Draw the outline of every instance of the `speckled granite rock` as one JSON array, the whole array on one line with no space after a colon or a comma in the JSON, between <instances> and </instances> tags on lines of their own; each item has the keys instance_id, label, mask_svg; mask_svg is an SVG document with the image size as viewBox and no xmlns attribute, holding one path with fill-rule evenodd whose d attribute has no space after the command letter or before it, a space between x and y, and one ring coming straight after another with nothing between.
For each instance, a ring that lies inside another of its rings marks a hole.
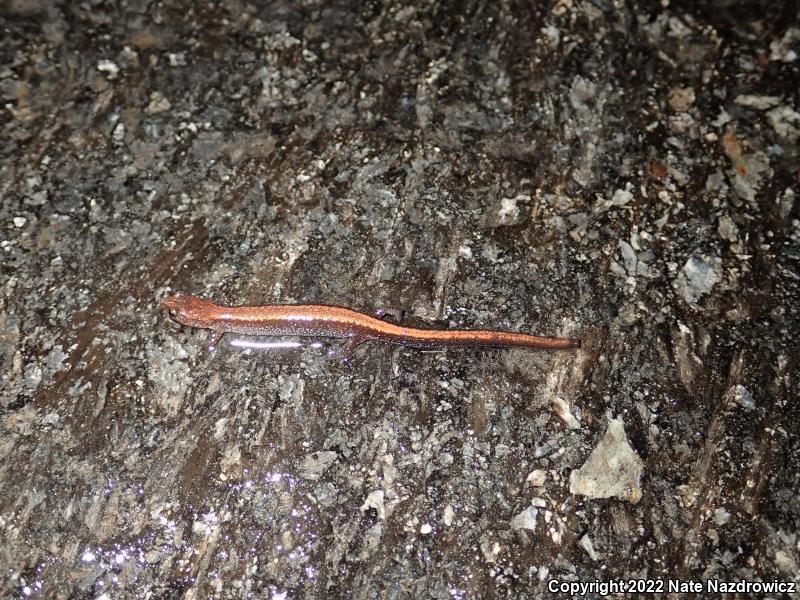
<instances>
[{"instance_id":1,"label":"speckled granite rock","mask_svg":"<svg viewBox=\"0 0 800 600\"><path fill-rule=\"evenodd\" d=\"M532 3L184 2L71 3L41 0L0 5L0 269L0 540L0 589L3 597L82 598L401 597L542 597L550 583L635 578L797 581L800 459L798 371L800 36L796 2L627 2L564 0ZM171 323L157 307L168 290L183 290L232 304L321 301L370 310L379 304L405 306L411 323L445 327L495 327L583 338L583 349L574 352L484 351L425 352L372 344L344 365L317 350L245 351L224 341L210 354L203 334ZM614 415L643 466L639 503L570 494L569 479L600 443Z\"/></svg>"}]
</instances>

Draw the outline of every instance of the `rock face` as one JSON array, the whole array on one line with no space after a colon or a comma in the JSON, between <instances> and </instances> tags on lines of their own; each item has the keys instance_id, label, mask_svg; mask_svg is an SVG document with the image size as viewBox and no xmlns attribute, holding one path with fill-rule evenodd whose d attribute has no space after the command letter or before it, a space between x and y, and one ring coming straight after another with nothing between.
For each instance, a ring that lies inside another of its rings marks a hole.
<instances>
[{"instance_id":1,"label":"rock face","mask_svg":"<svg viewBox=\"0 0 800 600\"><path fill-rule=\"evenodd\" d=\"M798 174L800 39L796 2L759 0L335 1L96 1L0 0L0 598L205 598L548 597L549 581L586 582L648 578L797 581L800 465L800 301L800 212ZM226 336L209 352L208 334L171 321L158 302L179 290L227 304L330 303L372 312L378 307L405 307L410 326L493 328L581 338L582 349L556 352L489 349L430 352L373 342L360 347L348 363L330 359L336 340Z\"/></svg>"}]
</instances>

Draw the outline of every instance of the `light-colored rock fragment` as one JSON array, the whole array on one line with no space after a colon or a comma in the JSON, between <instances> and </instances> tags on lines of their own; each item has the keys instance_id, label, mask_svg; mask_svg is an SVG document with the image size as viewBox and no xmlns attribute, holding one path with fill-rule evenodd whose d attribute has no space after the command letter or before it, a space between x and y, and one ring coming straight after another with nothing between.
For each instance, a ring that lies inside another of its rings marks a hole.
<instances>
[{"instance_id":1,"label":"light-colored rock fragment","mask_svg":"<svg viewBox=\"0 0 800 600\"><path fill-rule=\"evenodd\" d=\"M792 574L797 579L798 567L796 560L787 552L781 549L775 552L775 563L782 572L786 574Z\"/></svg>"},{"instance_id":2,"label":"light-colored rock fragment","mask_svg":"<svg viewBox=\"0 0 800 600\"><path fill-rule=\"evenodd\" d=\"M774 107L781 103L781 98L773 96L764 96L744 94L737 96L733 101L738 105L759 110L765 110Z\"/></svg>"},{"instance_id":3,"label":"light-colored rock fragment","mask_svg":"<svg viewBox=\"0 0 800 600\"><path fill-rule=\"evenodd\" d=\"M728 511L723 508L718 508L714 510L714 520L717 526L722 526L726 524L730 521L732 515Z\"/></svg>"},{"instance_id":4,"label":"light-colored rock fragment","mask_svg":"<svg viewBox=\"0 0 800 600\"><path fill-rule=\"evenodd\" d=\"M589 556L593 561L597 561L599 557L597 553L593 547L592 541L588 534L585 534L578 542L579 547L586 551Z\"/></svg>"},{"instance_id":5,"label":"light-colored rock fragment","mask_svg":"<svg viewBox=\"0 0 800 600\"><path fill-rule=\"evenodd\" d=\"M337 458L337 453L332 451L319 451L305 456L300 471L300 476L305 479L314 481L319 479L324 472Z\"/></svg>"},{"instance_id":6,"label":"light-colored rock fragment","mask_svg":"<svg viewBox=\"0 0 800 600\"><path fill-rule=\"evenodd\" d=\"M530 202L530 196L526 194L519 194L512 198L502 198L498 207L490 219L490 225L495 227L506 226L514 226L523 223L527 217L527 212L524 208L526 204Z\"/></svg>"},{"instance_id":7,"label":"light-colored rock fragment","mask_svg":"<svg viewBox=\"0 0 800 600\"><path fill-rule=\"evenodd\" d=\"M582 77L578 74L573 80L569 96L570 101L573 107L579 111L589 111L589 105L593 100L597 94L597 87L595 83Z\"/></svg>"},{"instance_id":8,"label":"light-colored rock fragment","mask_svg":"<svg viewBox=\"0 0 800 600\"><path fill-rule=\"evenodd\" d=\"M361 507L361 511L364 512L370 509L375 509L377 513L378 518L385 521L386 514L384 494L383 490L376 490L370 493Z\"/></svg>"},{"instance_id":9,"label":"light-colored rock fragment","mask_svg":"<svg viewBox=\"0 0 800 600\"><path fill-rule=\"evenodd\" d=\"M791 143L795 143L800 137L800 113L785 105L781 105L771 110L767 114L767 120L778 135Z\"/></svg>"},{"instance_id":10,"label":"light-colored rock fragment","mask_svg":"<svg viewBox=\"0 0 800 600\"><path fill-rule=\"evenodd\" d=\"M736 384L731 391L732 399L739 405L748 410L753 410L755 407L755 401L750 391L744 385Z\"/></svg>"},{"instance_id":11,"label":"light-colored rock fragment","mask_svg":"<svg viewBox=\"0 0 800 600\"><path fill-rule=\"evenodd\" d=\"M670 90L668 100L670 107L677 112L685 112L696 100L694 89L690 87L675 87Z\"/></svg>"},{"instance_id":12,"label":"light-colored rock fragment","mask_svg":"<svg viewBox=\"0 0 800 600\"><path fill-rule=\"evenodd\" d=\"M536 527L536 521L538 514L538 510L532 506L528 507L513 517L511 521L511 526L513 530L528 529L526 530L535 531Z\"/></svg>"},{"instance_id":13,"label":"light-colored rock fragment","mask_svg":"<svg viewBox=\"0 0 800 600\"><path fill-rule=\"evenodd\" d=\"M578 429L581 427L580 423L571 413L569 404L560 398L554 398L552 401L553 407L556 413L562 420L569 429Z\"/></svg>"},{"instance_id":14,"label":"light-colored rock fragment","mask_svg":"<svg viewBox=\"0 0 800 600\"><path fill-rule=\"evenodd\" d=\"M603 498L616 497L636 504L641 498L640 480L643 468L642 461L629 444L626 436L622 419L618 418L610 420L605 434L582 467L570 473L570 493L594 498Z\"/></svg>"},{"instance_id":15,"label":"light-colored rock fragment","mask_svg":"<svg viewBox=\"0 0 800 600\"><path fill-rule=\"evenodd\" d=\"M750 201L755 201L762 184L765 180L769 178L771 171L769 164L769 157L763 152L759 151L750 154L744 155L733 171L731 172L732 176L733 186L739 196L744 199Z\"/></svg>"},{"instance_id":16,"label":"light-colored rock fragment","mask_svg":"<svg viewBox=\"0 0 800 600\"><path fill-rule=\"evenodd\" d=\"M727 215L724 215L719 218L717 231L722 238L732 243L736 242L738 239L738 229L731 217Z\"/></svg>"},{"instance_id":17,"label":"light-colored rock fragment","mask_svg":"<svg viewBox=\"0 0 800 600\"><path fill-rule=\"evenodd\" d=\"M445 508L443 513L443 517L442 519L444 524L448 527L452 525L455 515L455 511L449 503Z\"/></svg>"},{"instance_id":18,"label":"light-colored rock fragment","mask_svg":"<svg viewBox=\"0 0 800 600\"><path fill-rule=\"evenodd\" d=\"M170 110L172 105L167 98L163 96L160 92L155 91L150 94L150 101L148 105L145 109L145 113L152 115L162 113Z\"/></svg>"},{"instance_id":19,"label":"light-colored rock fragment","mask_svg":"<svg viewBox=\"0 0 800 600\"><path fill-rule=\"evenodd\" d=\"M797 59L797 53L793 47L800 41L800 29L793 27L787 29L782 38L773 40L770 44L770 54L769 58L771 61L792 62Z\"/></svg>"},{"instance_id":20,"label":"light-colored rock fragment","mask_svg":"<svg viewBox=\"0 0 800 600\"><path fill-rule=\"evenodd\" d=\"M546 476L546 471L542 469L536 469L529 474L526 479L526 483L527 483L534 487L540 487L545 484Z\"/></svg>"},{"instance_id":21,"label":"light-colored rock fragment","mask_svg":"<svg viewBox=\"0 0 800 600\"><path fill-rule=\"evenodd\" d=\"M714 286L721 278L721 260L716 257L706 257L692 256L686 262L674 282L675 289L688 304L695 305L705 295L711 292Z\"/></svg>"},{"instance_id":22,"label":"light-colored rock fragment","mask_svg":"<svg viewBox=\"0 0 800 600\"><path fill-rule=\"evenodd\" d=\"M625 189L619 188L615 190L609 203L610 206L624 206L628 204L633 198L633 194L630 189L627 185Z\"/></svg>"},{"instance_id":23,"label":"light-colored rock fragment","mask_svg":"<svg viewBox=\"0 0 800 600\"><path fill-rule=\"evenodd\" d=\"M480 540L480 548L486 562L489 563L495 563L502 549L501 545L496 541L491 539L488 535L484 534Z\"/></svg>"}]
</instances>

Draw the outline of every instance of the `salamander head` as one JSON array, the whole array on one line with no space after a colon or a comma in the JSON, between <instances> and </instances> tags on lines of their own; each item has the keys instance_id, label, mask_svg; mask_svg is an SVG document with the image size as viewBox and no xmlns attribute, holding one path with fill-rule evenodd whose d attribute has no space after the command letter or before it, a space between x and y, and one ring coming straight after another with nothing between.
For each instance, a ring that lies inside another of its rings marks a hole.
<instances>
[{"instance_id":1,"label":"salamander head","mask_svg":"<svg viewBox=\"0 0 800 600\"><path fill-rule=\"evenodd\" d=\"M163 299L162 305L173 319L184 325L195 327L210 328L216 320L214 310L218 307L213 303L189 294L178 292Z\"/></svg>"}]
</instances>

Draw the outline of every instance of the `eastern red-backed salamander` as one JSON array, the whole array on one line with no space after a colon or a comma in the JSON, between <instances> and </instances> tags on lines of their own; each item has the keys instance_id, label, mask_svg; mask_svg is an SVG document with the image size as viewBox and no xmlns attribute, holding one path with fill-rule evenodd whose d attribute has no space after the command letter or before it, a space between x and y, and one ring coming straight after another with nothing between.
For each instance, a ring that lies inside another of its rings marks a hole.
<instances>
[{"instance_id":1,"label":"eastern red-backed salamander","mask_svg":"<svg viewBox=\"0 0 800 600\"><path fill-rule=\"evenodd\" d=\"M471 330L443 330L412 328L389 322L348 308L326 305L276 305L224 307L192 295L178 292L165 298L162 303L173 319L184 325L212 330L214 344L226 333L260 336L317 336L349 339L343 350L343 357L348 357L356 346L371 339L420 348L433 349L449 347L498 347L505 348L562 349L580 348L582 342L578 339L548 337L505 331L481 329ZM377 309L377 315L393 314L398 321L403 312L396 309Z\"/></svg>"}]
</instances>

